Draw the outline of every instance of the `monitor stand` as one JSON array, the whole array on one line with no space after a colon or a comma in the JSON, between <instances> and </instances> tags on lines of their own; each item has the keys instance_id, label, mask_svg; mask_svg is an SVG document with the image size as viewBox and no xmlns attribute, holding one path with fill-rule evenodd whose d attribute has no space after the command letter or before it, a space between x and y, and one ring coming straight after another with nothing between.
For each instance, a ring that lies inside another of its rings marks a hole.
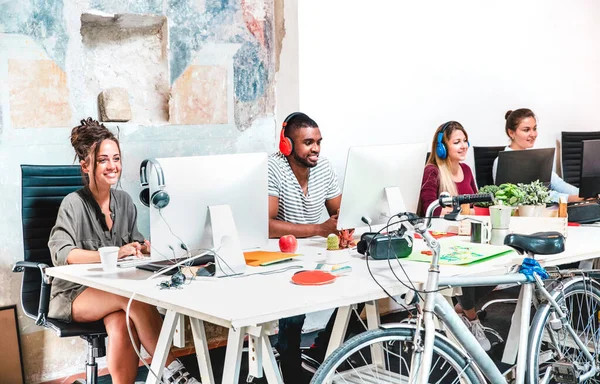
<instances>
[{"instance_id":1,"label":"monitor stand","mask_svg":"<svg viewBox=\"0 0 600 384\"><path fill-rule=\"evenodd\" d=\"M240 274L244 273L246 269L246 263L235 225L231 209L229 205L208 206L211 224L214 250L216 254L215 258L216 268L216 276L224 276Z\"/></svg>"},{"instance_id":2,"label":"monitor stand","mask_svg":"<svg viewBox=\"0 0 600 384\"><path fill-rule=\"evenodd\" d=\"M403 213L406 212L406 206L399 187L387 187L384 189L388 208L388 218L399 213ZM396 230L400 228L400 224L396 224L388 227L388 232L391 231Z\"/></svg>"}]
</instances>

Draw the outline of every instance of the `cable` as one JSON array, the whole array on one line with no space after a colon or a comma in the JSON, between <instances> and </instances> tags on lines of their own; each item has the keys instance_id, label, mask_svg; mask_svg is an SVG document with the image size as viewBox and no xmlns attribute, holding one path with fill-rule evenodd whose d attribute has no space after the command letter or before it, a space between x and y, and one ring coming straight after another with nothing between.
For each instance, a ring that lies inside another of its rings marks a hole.
<instances>
[{"instance_id":1,"label":"cable","mask_svg":"<svg viewBox=\"0 0 600 384\"><path fill-rule=\"evenodd\" d=\"M439 292L447 288L445 287L430 291L417 289L401 264L399 260L398 261L410 285L410 287L396 275L392 267L388 257L388 263L393 274L397 281L403 285L404 287L417 293L418 294L423 294ZM396 214L389 218L387 224L382 228L372 237L367 246L367 250L370 250L372 244L376 237L385 230L392 226L400 223L423 219L438 219L443 217L434 216L424 217L415 217L403 219L390 224L390 220L400 215ZM397 304L407 311L409 311L408 307L402 304L385 289L379 282L372 272L369 263L369 256L365 257L368 271L373 280L386 294L390 298Z\"/></svg>"},{"instance_id":2,"label":"cable","mask_svg":"<svg viewBox=\"0 0 600 384\"><path fill-rule=\"evenodd\" d=\"M129 336L131 342L135 352L148 370L159 382L163 383L162 378L159 378L158 376L145 361L142 357L140 352L136 345L131 329L130 324L130 318L129 314L131 305L136 295L134 292L129 300L127 305L126 312L126 323ZM188 261L190 261L187 259L174 264L167 267L150 276L146 280L151 280L163 275L167 272L173 269L178 267ZM195 258L205 256L208 252L208 251L201 254L192 257Z\"/></svg>"},{"instance_id":3,"label":"cable","mask_svg":"<svg viewBox=\"0 0 600 384\"><path fill-rule=\"evenodd\" d=\"M294 266L289 266L273 270L271 270L263 272L259 272L248 274L244 274L240 275L232 276L232 278L242 278L255 275L268 275L280 273L295 269L300 269L303 267L300 265L296 265Z\"/></svg>"}]
</instances>

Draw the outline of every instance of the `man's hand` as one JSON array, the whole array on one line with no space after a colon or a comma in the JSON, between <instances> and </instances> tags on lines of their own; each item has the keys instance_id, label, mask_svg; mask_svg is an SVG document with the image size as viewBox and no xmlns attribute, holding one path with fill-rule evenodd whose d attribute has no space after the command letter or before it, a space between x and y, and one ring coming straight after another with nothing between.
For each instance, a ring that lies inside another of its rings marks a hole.
<instances>
[{"instance_id":1,"label":"man's hand","mask_svg":"<svg viewBox=\"0 0 600 384\"><path fill-rule=\"evenodd\" d=\"M320 225L319 236L326 237L331 233L336 234L338 233L337 226L339 211L338 214L332 215L328 220L321 224Z\"/></svg>"}]
</instances>

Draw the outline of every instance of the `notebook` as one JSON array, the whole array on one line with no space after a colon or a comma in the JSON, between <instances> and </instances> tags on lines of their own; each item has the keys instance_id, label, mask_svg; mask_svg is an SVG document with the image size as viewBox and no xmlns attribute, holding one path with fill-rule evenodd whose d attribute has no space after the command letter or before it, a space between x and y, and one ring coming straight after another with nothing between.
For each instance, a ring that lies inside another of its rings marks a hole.
<instances>
[{"instance_id":1,"label":"notebook","mask_svg":"<svg viewBox=\"0 0 600 384\"><path fill-rule=\"evenodd\" d=\"M479 244L467 242L459 240L451 240L441 244L441 251L439 263L449 265L463 265L470 264L511 253L516 253L513 249L507 246L496 246L484 244ZM427 262L431 262L431 257L430 252L423 252L416 250L404 260Z\"/></svg>"},{"instance_id":2,"label":"notebook","mask_svg":"<svg viewBox=\"0 0 600 384\"><path fill-rule=\"evenodd\" d=\"M293 258L302 255L300 254L291 253L287 253L272 251L252 251L248 252L244 252L244 257L247 265L252 266L266 266L277 263L293 259Z\"/></svg>"}]
</instances>

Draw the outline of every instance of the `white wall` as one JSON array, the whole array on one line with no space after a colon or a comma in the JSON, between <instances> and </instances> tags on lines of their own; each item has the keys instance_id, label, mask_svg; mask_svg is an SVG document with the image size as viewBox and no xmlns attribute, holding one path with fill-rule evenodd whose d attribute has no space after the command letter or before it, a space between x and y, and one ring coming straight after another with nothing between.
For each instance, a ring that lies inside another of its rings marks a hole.
<instances>
[{"instance_id":1,"label":"white wall","mask_svg":"<svg viewBox=\"0 0 600 384\"><path fill-rule=\"evenodd\" d=\"M379 0L358 3L339 0L304 0L299 2L299 60L300 108L318 122L324 137L322 154L332 159L342 179L348 145L430 141L437 126L448 120L460 121L468 132L472 145L502 145L508 142L504 132L504 113L509 109L529 107L538 115L539 138L536 147L554 146L562 130L598 130L600 118L596 108L600 103L600 53L598 46L600 35L600 3L593 0L561 1L529 1L507 0L499 2L433 0L422 2ZM472 153L468 162L472 165Z\"/></svg>"}]
</instances>

